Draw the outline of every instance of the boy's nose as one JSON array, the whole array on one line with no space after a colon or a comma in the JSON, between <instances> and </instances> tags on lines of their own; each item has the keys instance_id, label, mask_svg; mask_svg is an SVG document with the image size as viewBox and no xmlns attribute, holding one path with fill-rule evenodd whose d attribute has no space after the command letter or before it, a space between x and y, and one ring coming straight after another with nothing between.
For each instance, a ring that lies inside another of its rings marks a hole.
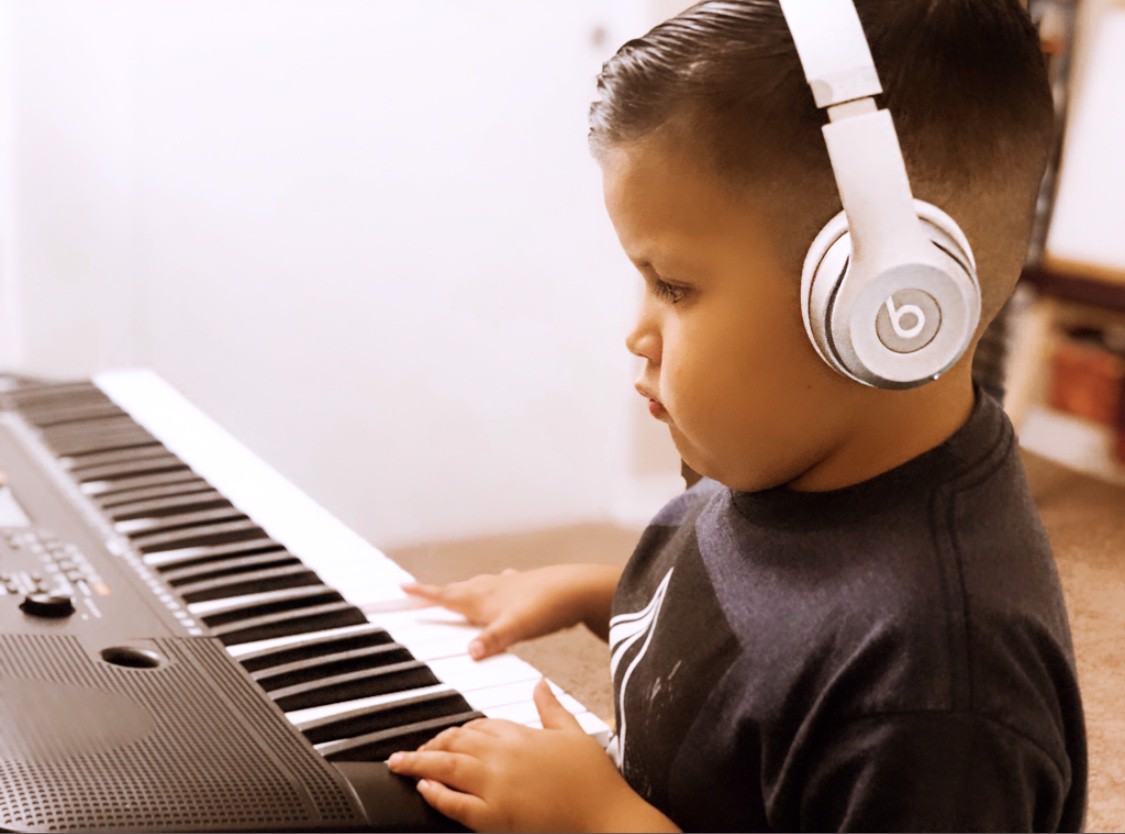
<instances>
[{"instance_id":1,"label":"boy's nose","mask_svg":"<svg viewBox=\"0 0 1125 834\"><path fill-rule=\"evenodd\" d=\"M639 325L627 337L625 341L626 347L632 354L645 359L654 364L658 364L660 352L659 339L656 333L650 329Z\"/></svg>"}]
</instances>

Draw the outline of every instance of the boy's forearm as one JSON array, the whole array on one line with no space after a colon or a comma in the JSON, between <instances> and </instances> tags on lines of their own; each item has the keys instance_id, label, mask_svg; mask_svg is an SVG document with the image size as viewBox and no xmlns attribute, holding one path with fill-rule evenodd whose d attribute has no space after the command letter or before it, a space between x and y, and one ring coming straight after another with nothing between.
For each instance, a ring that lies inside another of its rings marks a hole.
<instances>
[{"instance_id":1,"label":"boy's forearm","mask_svg":"<svg viewBox=\"0 0 1125 834\"><path fill-rule=\"evenodd\" d=\"M590 564L583 566L581 597L583 601L581 609L580 620L587 628L601 639L608 642L609 623L613 599L623 568L613 565Z\"/></svg>"},{"instance_id":2,"label":"boy's forearm","mask_svg":"<svg viewBox=\"0 0 1125 834\"><path fill-rule=\"evenodd\" d=\"M597 814L597 818L590 820L589 829L606 832L680 832L682 829L663 813L622 782L622 789L608 807Z\"/></svg>"}]
</instances>

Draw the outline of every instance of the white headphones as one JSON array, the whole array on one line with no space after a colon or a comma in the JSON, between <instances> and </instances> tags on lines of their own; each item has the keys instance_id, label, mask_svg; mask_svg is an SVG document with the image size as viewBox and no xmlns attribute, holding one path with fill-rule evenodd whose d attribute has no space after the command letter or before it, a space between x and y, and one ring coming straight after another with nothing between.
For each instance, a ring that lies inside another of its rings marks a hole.
<instances>
[{"instance_id":1,"label":"white headphones","mask_svg":"<svg viewBox=\"0 0 1125 834\"><path fill-rule=\"evenodd\" d=\"M897 389L914 387L938 378L964 354L980 319L980 292L975 261L967 238L953 219L936 207L913 198L898 139L888 110L878 110L873 97L883 92L853 0L779 0L818 108L827 109L830 120L823 131L844 211L832 219L815 238L805 258L801 287L802 314L807 334L824 362L841 374L869 386Z\"/></svg>"}]
</instances>

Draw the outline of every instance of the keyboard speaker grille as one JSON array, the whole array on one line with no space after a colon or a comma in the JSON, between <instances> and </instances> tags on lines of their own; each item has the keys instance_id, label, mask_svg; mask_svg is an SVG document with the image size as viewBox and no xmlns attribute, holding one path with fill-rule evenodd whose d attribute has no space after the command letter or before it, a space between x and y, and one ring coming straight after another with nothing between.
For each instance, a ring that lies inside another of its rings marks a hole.
<instances>
[{"instance_id":1,"label":"keyboard speaker grille","mask_svg":"<svg viewBox=\"0 0 1125 834\"><path fill-rule=\"evenodd\" d=\"M364 818L338 772L306 744L271 702L244 677L215 641L205 638L165 639L151 642L168 661L153 669L125 668L105 662L71 635L8 636L0 646L0 826L8 830L68 831L131 830L158 831L347 829L364 826Z\"/></svg>"}]
</instances>

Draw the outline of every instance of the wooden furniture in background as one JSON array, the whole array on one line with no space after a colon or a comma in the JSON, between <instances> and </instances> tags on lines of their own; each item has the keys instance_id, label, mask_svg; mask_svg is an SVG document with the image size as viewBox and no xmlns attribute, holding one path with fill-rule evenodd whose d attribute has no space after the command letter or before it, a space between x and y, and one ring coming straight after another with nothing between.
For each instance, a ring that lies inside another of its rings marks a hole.
<instances>
[{"instance_id":1,"label":"wooden furniture in background","mask_svg":"<svg viewBox=\"0 0 1125 834\"><path fill-rule=\"evenodd\" d=\"M1125 364L1124 352L1112 345L1116 338L1125 338L1125 277L1090 269L1076 274L1042 268L1027 269L1022 280L1034 298L1022 302L1016 312L1008 363L1006 408L1020 435L1022 446L1052 460L1115 483L1125 483L1125 462L1120 458L1125 445L1125 430L1121 417L1125 399L1121 381L1115 378L1117 362ZM1080 340L1071 335L1078 331L1107 334L1110 345L1099 347L1093 339Z\"/></svg>"}]
</instances>

